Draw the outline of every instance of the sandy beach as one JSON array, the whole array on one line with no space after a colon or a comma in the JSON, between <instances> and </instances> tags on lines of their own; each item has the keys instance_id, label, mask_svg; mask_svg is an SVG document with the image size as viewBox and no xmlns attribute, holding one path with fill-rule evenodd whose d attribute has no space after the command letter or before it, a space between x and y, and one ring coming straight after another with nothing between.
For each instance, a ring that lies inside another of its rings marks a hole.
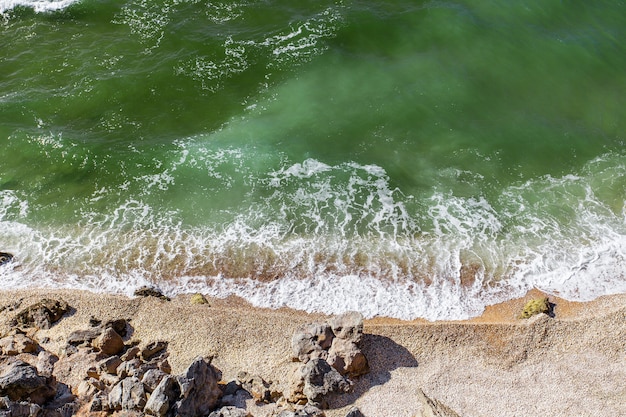
<instances>
[{"instance_id":1,"label":"sandy beach","mask_svg":"<svg viewBox=\"0 0 626 417\"><path fill-rule=\"evenodd\" d=\"M382 318L366 319L361 347L370 364L371 372L355 379L354 391L331 400L328 417L343 417L355 404L366 417L412 417L421 415L422 405L419 390L463 416L626 416L626 294L604 297L588 303L569 302L553 297L555 318L542 315L524 320L517 318L525 301L542 294L535 291L523 298L489 307L482 316L471 320L446 322L406 321ZM234 379L239 371L246 371L285 387L295 366L292 359L290 340L297 327L306 323L326 320L327 316L286 309L272 310L255 308L240 299L209 299L209 305L190 304L190 296L179 296L169 301L151 297L139 298L63 290L0 291L0 334L4 335L9 329L8 322L20 308L45 298L63 299L72 307L69 313L48 330L38 330L34 336L45 349L61 355L67 335L74 330L87 327L91 317L103 320L122 318L129 319L132 330L127 339L143 344L155 341L168 341L172 373L182 372L196 356L214 356L213 363L222 373L224 382ZM272 407L253 405L253 416L271 415Z\"/></svg>"}]
</instances>

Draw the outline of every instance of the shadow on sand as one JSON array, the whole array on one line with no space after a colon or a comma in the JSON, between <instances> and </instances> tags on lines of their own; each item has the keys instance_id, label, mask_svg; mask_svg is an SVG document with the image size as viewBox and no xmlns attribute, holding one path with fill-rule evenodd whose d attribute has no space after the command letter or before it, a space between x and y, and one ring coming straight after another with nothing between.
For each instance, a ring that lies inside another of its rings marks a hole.
<instances>
[{"instance_id":1,"label":"shadow on sand","mask_svg":"<svg viewBox=\"0 0 626 417\"><path fill-rule=\"evenodd\" d=\"M370 372L354 379L354 388L352 392L335 396L329 399L330 408L340 408L352 404L360 397L374 386L383 385L391 379L391 371L404 367L417 367L418 363L414 356L404 347L387 337L373 334L364 334L360 346L368 361L370 368Z\"/></svg>"}]
</instances>

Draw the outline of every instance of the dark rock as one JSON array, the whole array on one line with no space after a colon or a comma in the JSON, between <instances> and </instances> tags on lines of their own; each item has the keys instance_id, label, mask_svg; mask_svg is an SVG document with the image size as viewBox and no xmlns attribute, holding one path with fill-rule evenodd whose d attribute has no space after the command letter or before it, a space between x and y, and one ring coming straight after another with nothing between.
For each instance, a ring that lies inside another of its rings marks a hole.
<instances>
[{"instance_id":1,"label":"dark rock","mask_svg":"<svg viewBox=\"0 0 626 417\"><path fill-rule=\"evenodd\" d=\"M22 353L32 353L36 351L40 347L37 343L27 336L21 333L17 333L0 339L0 351L5 355L9 355L13 356Z\"/></svg>"},{"instance_id":2,"label":"dark rock","mask_svg":"<svg viewBox=\"0 0 626 417\"><path fill-rule=\"evenodd\" d=\"M77 330L70 333L67 338L67 344L74 346L85 345L89 344L99 336L102 334L102 328L98 327L82 330Z\"/></svg>"},{"instance_id":3,"label":"dark rock","mask_svg":"<svg viewBox=\"0 0 626 417\"><path fill-rule=\"evenodd\" d=\"M146 297L154 297L159 298L163 300L170 301L170 299L164 295L163 294L159 289L152 287L143 286L135 291L134 294L135 296Z\"/></svg>"},{"instance_id":4,"label":"dark rock","mask_svg":"<svg viewBox=\"0 0 626 417\"><path fill-rule=\"evenodd\" d=\"M128 332L128 321L125 319L114 319L116 320L111 320L106 322L104 326L105 329L110 328L114 329L116 333L123 337L126 337Z\"/></svg>"},{"instance_id":5,"label":"dark rock","mask_svg":"<svg viewBox=\"0 0 626 417\"><path fill-rule=\"evenodd\" d=\"M140 380L134 377L130 377L124 379L114 386L108 396L109 409L120 410L142 410L146 404L147 398L142 384Z\"/></svg>"},{"instance_id":6,"label":"dark rock","mask_svg":"<svg viewBox=\"0 0 626 417\"><path fill-rule=\"evenodd\" d=\"M334 337L330 325L323 323L309 323L301 326L295 331L291 341L294 357L304 363L313 358L326 358L327 352L324 350L330 347Z\"/></svg>"},{"instance_id":7,"label":"dark rock","mask_svg":"<svg viewBox=\"0 0 626 417\"><path fill-rule=\"evenodd\" d=\"M32 366L20 360L13 358L4 358L0 360L0 396L8 396L10 400L17 401L25 399L33 392L44 387L47 381L45 377L38 375L37 370Z\"/></svg>"},{"instance_id":8,"label":"dark rock","mask_svg":"<svg viewBox=\"0 0 626 417\"><path fill-rule=\"evenodd\" d=\"M346 379L336 370L328 364L325 360L316 358L311 360L301 368L301 373L304 382L303 393L311 404L323 408L327 407L325 396L332 393L342 393L351 391L352 387L352 383Z\"/></svg>"},{"instance_id":9,"label":"dark rock","mask_svg":"<svg viewBox=\"0 0 626 417\"><path fill-rule=\"evenodd\" d=\"M180 387L175 377L166 374L161 380L150 396L144 408L144 412L147 414L161 417L165 416L172 407L177 399L180 397Z\"/></svg>"},{"instance_id":10,"label":"dark rock","mask_svg":"<svg viewBox=\"0 0 626 417\"><path fill-rule=\"evenodd\" d=\"M221 373L211 366L209 361L207 361L201 357L197 357L182 375L177 377L181 390L181 399L176 402L176 411L178 416L183 417L194 417L200 415L206 415L215 408L221 395L221 391L218 386L218 382L221 378Z\"/></svg>"},{"instance_id":11,"label":"dark rock","mask_svg":"<svg viewBox=\"0 0 626 417\"><path fill-rule=\"evenodd\" d=\"M11 323L13 326L26 327L35 327L43 329L48 329L66 313L70 308L68 304L61 300L41 299L43 300L30 306L23 310L15 316Z\"/></svg>"},{"instance_id":12,"label":"dark rock","mask_svg":"<svg viewBox=\"0 0 626 417\"><path fill-rule=\"evenodd\" d=\"M168 343L165 341L156 341L148 344L141 350L141 357L144 361L148 361L160 354L167 348Z\"/></svg>"},{"instance_id":13,"label":"dark rock","mask_svg":"<svg viewBox=\"0 0 626 417\"><path fill-rule=\"evenodd\" d=\"M220 409L210 413L208 417L251 417L253 416L244 409L231 406L221 407Z\"/></svg>"},{"instance_id":14,"label":"dark rock","mask_svg":"<svg viewBox=\"0 0 626 417\"><path fill-rule=\"evenodd\" d=\"M4 265L11 262L14 258L14 255L11 254L6 252L0 252L0 265Z\"/></svg>"},{"instance_id":15,"label":"dark rock","mask_svg":"<svg viewBox=\"0 0 626 417\"><path fill-rule=\"evenodd\" d=\"M98 349L103 353L107 355L115 355L121 352L124 348L124 342L121 336L111 327L104 330L100 336L93 341L93 346Z\"/></svg>"},{"instance_id":16,"label":"dark rock","mask_svg":"<svg viewBox=\"0 0 626 417\"><path fill-rule=\"evenodd\" d=\"M142 378L146 370L141 369L143 364L139 358L136 358L129 361L124 362L118 366L117 370L117 374L120 379L126 378L130 376L133 376L138 378Z\"/></svg>"},{"instance_id":17,"label":"dark rock","mask_svg":"<svg viewBox=\"0 0 626 417\"><path fill-rule=\"evenodd\" d=\"M368 362L365 356L354 342L349 339L335 338L331 347L328 353L328 363L336 369L343 375L347 375L351 377L359 376L369 372L369 367Z\"/></svg>"},{"instance_id":18,"label":"dark rock","mask_svg":"<svg viewBox=\"0 0 626 417\"><path fill-rule=\"evenodd\" d=\"M362 337L363 331L363 317L361 313L357 312L346 312L346 313L333 317L330 321L330 325L335 336L342 339L347 339L355 343L359 343Z\"/></svg>"}]
</instances>

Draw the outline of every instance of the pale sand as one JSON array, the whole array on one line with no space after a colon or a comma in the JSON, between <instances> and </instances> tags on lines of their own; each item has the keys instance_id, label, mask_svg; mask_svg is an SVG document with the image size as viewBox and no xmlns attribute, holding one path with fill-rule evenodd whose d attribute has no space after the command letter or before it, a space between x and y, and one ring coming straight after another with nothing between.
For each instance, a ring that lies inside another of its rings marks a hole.
<instances>
[{"instance_id":1,"label":"pale sand","mask_svg":"<svg viewBox=\"0 0 626 417\"><path fill-rule=\"evenodd\" d=\"M423 321L408 322L378 318L366 321L363 349L370 363L372 372L356 380L354 393L344 395L332 403L333 409L325 411L328 417L344 417L352 405L358 406L366 417L414 417L422 410L417 389L439 400L462 416L504 417L509 416L626 416L626 294L601 298L591 303L572 303L554 298L556 318L542 316L527 320L516 319L525 300L537 293L524 298L489 308L482 317L468 321L431 323ZM36 336L40 340L47 336L50 341L41 345L57 354L70 331L87 327L91 316L101 319L129 318L134 331L130 338L146 343L157 340L168 340L172 373L180 373L198 355L215 355L213 364L222 371L224 382L234 379L239 371L246 371L285 386L296 364L291 361L290 337L300 324L326 320L325 316L284 309L272 310L254 308L239 299L210 299L210 305L190 305L188 296L180 296L168 302L153 298L134 298L75 291L30 290L26 291L0 291L0 307L9 305L21 299L22 308L44 297L65 299L74 309L51 329L39 331ZM0 313L0 335L7 331L7 321L17 312L6 309ZM256 407L254 416L268 415L272 407Z\"/></svg>"}]
</instances>

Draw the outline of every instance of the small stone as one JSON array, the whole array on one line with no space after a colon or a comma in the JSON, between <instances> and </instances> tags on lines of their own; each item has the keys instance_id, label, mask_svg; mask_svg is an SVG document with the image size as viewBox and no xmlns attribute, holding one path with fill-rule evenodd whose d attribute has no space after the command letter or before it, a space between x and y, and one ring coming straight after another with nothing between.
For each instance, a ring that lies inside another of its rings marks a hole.
<instances>
[{"instance_id":1,"label":"small stone","mask_svg":"<svg viewBox=\"0 0 626 417\"><path fill-rule=\"evenodd\" d=\"M138 346L134 346L130 348L120 357L124 361L129 361L134 359L137 358L141 350Z\"/></svg>"},{"instance_id":2,"label":"small stone","mask_svg":"<svg viewBox=\"0 0 626 417\"><path fill-rule=\"evenodd\" d=\"M102 373L107 373L113 375L117 373L118 368L123 362L119 356L115 355L105 359L98 363L98 370Z\"/></svg>"},{"instance_id":3,"label":"small stone","mask_svg":"<svg viewBox=\"0 0 626 417\"><path fill-rule=\"evenodd\" d=\"M4 265L11 262L14 258L14 255L6 252L0 252L0 265Z\"/></svg>"},{"instance_id":4,"label":"small stone","mask_svg":"<svg viewBox=\"0 0 626 417\"><path fill-rule=\"evenodd\" d=\"M200 305L204 304L208 304L208 303L207 299L203 295L199 293L196 293L192 295L190 299L191 304L196 304Z\"/></svg>"},{"instance_id":5,"label":"small stone","mask_svg":"<svg viewBox=\"0 0 626 417\"><path fill-rule=\"evenodd\" d=\"M525 304L521 314L519 318L524 319L529 318L535 315L543 313L551 316L552 310L552 305L547 297L543 298L538 298L530 300Z\"/></svg>"}]
</instances>

